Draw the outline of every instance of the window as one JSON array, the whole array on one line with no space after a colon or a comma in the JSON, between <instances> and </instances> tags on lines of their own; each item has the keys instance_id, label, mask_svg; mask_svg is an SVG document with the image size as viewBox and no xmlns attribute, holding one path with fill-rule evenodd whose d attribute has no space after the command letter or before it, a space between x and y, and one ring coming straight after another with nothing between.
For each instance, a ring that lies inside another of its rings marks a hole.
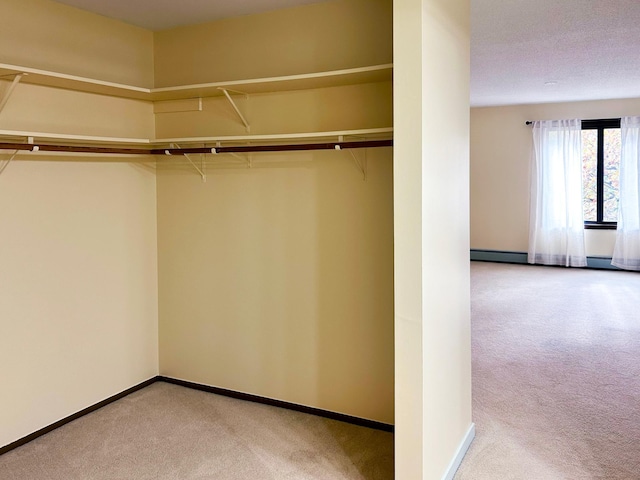
<instances>
[{"instance_id":1,"label":"window","mask_svg":"<svg viewBox=\"0 0 640 480\"><path fill-rule=\"evenodd\" d=\"M607 119L603 120L582 120L583 188L583 201L585 228L616 228L618 215L619 185L619 171L621 148L621 142L620 119Z\"/></svg>"}]
</instances>

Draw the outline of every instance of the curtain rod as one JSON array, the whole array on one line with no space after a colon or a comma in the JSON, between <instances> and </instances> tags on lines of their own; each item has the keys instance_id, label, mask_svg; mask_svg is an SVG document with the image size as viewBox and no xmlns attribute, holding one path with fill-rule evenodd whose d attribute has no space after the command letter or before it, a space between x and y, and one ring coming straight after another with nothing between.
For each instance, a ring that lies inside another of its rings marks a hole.
<instances>
[{"instance_id":1,"label":"curtain rod","mask_svg":"<svg viewBox=\"0 0 640 480\"><path fill-rule=\"evenodd\" d=\"M605 119L581 119L582 122L620 122L621 118L607 118ZM531 121L527 121L524 123L528 126L533 124L535 122Z\"/></svg>"},{"instance_id":2,"label":"curtain rod","mask_svg":"<svg viewBox=\"0 0 640 480\"><path fill-rule=\"evenodd\" d=\"M152 149L134 148L120 148L62 145L10 143L0 143L0 150L14 150L29 151L102 154L145 155L168 155L203 154L242 153L300 151L321 150L334 150L364 148L393 147L393 140L370 140L368 141L336 142L324 143L296 144L261 145L205 147L177 148L156 148Z\"/></svg>"}]
</instances>

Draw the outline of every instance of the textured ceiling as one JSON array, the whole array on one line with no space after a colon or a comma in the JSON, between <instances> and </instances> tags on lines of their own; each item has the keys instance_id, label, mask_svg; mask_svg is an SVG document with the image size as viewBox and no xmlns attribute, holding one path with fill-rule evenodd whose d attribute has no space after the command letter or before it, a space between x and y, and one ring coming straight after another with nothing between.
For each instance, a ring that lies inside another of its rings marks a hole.
<instances>
[{"instance_id":1,"label":"textured ceiling","mask_svg":"<svg viewBox=\"0 0 640 480\"><path fill-rule=\"evenodd\" d=\"M640 97L640 0L471 0L471 106L481 106ZM63 3L114 18L152 30L157 30L317 2L313 0L57 0Z\"/></svg>"},{"instance_id":2,"label":"textured ceiling","mask_svg":"<svg viewBox=\"0 0 640 480\"><path fill-rule=\"evenodd\" d=\"M167 29L179 26L190 25L226 18L257 13L300 5L316 3L320 0L57 0L58 2L96 13L108 17L116 19L154 31Z\"/></svg>"},{"instance_id":3,"label":"textured ceiling","mask_svg":"<svg viewBox=\"0 0 640 480\"><path fill-rule=\"evenodd\" d=\"M472 106L478 106L639 97L640 97L640 0L472 0L471 96Z\"/></svg>"}]
</instances>

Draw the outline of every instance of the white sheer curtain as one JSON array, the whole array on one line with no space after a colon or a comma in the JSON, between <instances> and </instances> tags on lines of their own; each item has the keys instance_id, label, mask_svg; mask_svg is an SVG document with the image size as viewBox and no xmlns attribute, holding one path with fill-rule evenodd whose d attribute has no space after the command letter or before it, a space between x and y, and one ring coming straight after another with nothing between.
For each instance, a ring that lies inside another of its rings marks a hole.
<instances>
[{"instance_id":1,"label":"white sheer curtain","mask_svg":"<svg viewBox=\"0 0 640 480\"><path fill-rule=\"evenodd\" d=\"M528 262L550 265L559 265L579 267L586 266L584 235L582 181L582 158L581 121L577 119L563 120L535 121L533 125L534 155L532 161L531 186L530 223Z\"/></svg>"},{"instance_id":2,"label":"white sheer curtain","mask_svg":"<svg viewBox=\"0 0 640 480\"><path fill-rule=\"evenodd\" d=\"M629 270L640 270L640 177L639 173L640 163L640 117L622 117L621 122L621 136L622 142L619 174L620 178L619 203L616 239L612 261L612 265Z\"/></svg>"}]
</instances>

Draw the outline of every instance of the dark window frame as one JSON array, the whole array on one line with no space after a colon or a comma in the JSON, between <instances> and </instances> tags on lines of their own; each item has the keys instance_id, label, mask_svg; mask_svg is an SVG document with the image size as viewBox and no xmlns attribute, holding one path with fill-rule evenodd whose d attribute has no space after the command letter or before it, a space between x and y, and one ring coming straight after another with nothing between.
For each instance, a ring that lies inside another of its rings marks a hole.
<instances>
[{"instance_id":1,"label":"dark window frame","mask_svg":"<svg viewBox=\"0 0 640 480\"><path fill-rule=\"evenodd\" d=\"M597 158L597 212L596 221L584 221L584 229L617 229L617 222L607 222L603 221L604 211L604 129L620 128L621 118L611 118L613 119L582 120L582 130L597 130L598 139Z\"/></svg>"}]
</instances>

